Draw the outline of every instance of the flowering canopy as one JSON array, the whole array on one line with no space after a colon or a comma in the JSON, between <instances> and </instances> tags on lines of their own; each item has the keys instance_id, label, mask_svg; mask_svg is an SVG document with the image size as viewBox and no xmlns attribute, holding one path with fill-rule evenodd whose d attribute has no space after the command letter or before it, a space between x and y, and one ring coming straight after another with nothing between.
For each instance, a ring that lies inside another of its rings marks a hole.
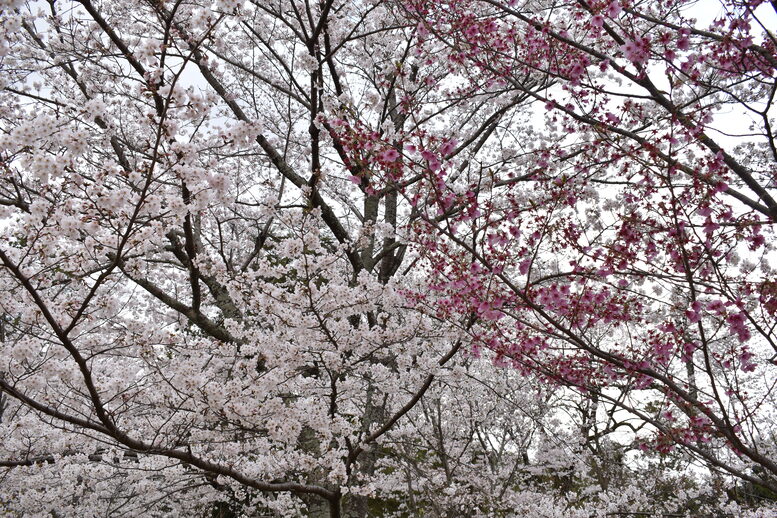
<instances>
[{"instance_id":1,"label":"flowering canopy","mask_svg":"<svg viewBox=\"0 0 777 518\"><path fill-rule=\"evenodd\" d=\"M665 496L659 483L677 484L683 468L629 478L622 470L672 459L721 482L735 480L768 495L777 493L775 410L777 283L774 279L777 153L773 131L777 58L767 2L727 0L708 21L694 19L693 2L483 0L235 1L80 0L6 4L0 16L0 254L0 335L0 509L27 515L277 515L496 516L527 511L558 517L598 510L682 510L739 505L725 493Z\"/></svg>"}]
</instances>

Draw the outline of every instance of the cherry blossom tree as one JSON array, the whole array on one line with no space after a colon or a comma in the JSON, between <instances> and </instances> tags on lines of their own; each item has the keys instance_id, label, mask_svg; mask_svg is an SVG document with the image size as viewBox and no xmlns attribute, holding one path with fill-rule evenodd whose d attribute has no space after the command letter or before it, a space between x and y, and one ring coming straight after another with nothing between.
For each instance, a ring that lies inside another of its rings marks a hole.
<instances>
[{"instance_id":1,"label":"cherry blossom tree","mask_svg":"<svg viewBox=\"0 0 777 518\"><path fill-rule=\"evenodd\" d=\"M398 187L369 180L401 163L398 150L379 143L407 123L399 81L413 83L414 95L440 111L422 124L434 127L460 104L473 101L432 88L446 70L433 64L417 67L424 81L398 74L412 44L412 27L381 3L268 4L86 3L24 5L3 13L4 40L2 225L3 341L3 466L9 468L1 502L19 513L114 514L256 513L263 512L366 516L371 496L386 501L409 486L396 470L419 463L404 437L425 435L436 424L439 440L425 447L447 463L446 451L455 451L456 461L434 485L450 486L482 466L464 460L490 453L469 444L477 433L490 440L493 405L470 405L462 423L430 418L430 405L449 408L449 397L467 398L468 362L458 356L470 318L448 322L407 306L404 291L426 291L425 278L411 265L419 260L401 234L417 216L401 207ZM501 468L494 461L492 482L510 490L511 479L498 480ZM413 491L433 493L432 485L411 481ZM434 404L423 398L434 387Z\"/></svg>"},{"instance_id":2,"label":"cherry blossom tree","mask_svg":"<svg viewBox=\"0 0 777 518\"><path fill-rule=\"evenodd\" d=\"M687 509L693 491L668 502L640 467L682 451L686 463L775 492L774 321L777 291L769 264L774 217L774 41L759 23L765 4L729 2L709 28L691 20L681 1L656 4L457 1L135 1L2 3L0 44L0 313L0 509L21 515L284 516L506 516L530 512L547 516L587 516L594 510ZM704 500L709 509L737 505L720 492ZM727 109L754 129L727 129Z\"/></svg>"},{"instance_id":3,"label":"cherry blossom tree","mask_svg":"<svg viewBox=\"0 0 777 518\"><path fill-rule=\"evenodd\" d=\"M536 128L501 126L500 152L511 157L495 166L491 154L428 163L429 193L437 207L417 222L420 242L434 268L434 286L444 298L434 303L443 318L473 313L481 318L470 331L476 347L495 351L503 363L579 392L594 405L585 430L602 426L601 419L621 424L614 414L629 415L635 424L627 426L644 448L667 451L679 446L711 467L774 490L776 470L774 421L775 343L774 226L777 210L774 197L776 153L774 142L775 36L768 29L776 8L764 2L703 3L695 13L691 2L497 2L487 0L440 3L418 1L405 3L431 53L442 54L453 69L466 70L476 83L531 98L547 132L537 139ZM707 26L693 19L703 9L717 10ZM524 80L540 74L544 89L525 88Z\"/></svg>"}]
</instances>

